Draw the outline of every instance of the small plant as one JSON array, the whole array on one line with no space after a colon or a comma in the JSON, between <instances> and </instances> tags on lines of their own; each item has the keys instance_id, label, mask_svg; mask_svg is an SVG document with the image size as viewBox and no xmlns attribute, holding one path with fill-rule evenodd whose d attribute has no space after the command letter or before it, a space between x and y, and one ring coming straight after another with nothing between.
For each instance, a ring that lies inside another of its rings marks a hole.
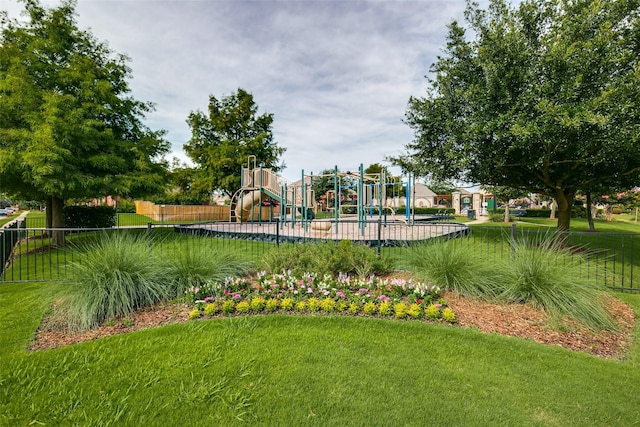
<instances>
[{"instance_id":1,"label":"small plant","mask_svg":"<svg viewBox=\"0 0 640 427\"><path fill-rule=\"evenodd\" d=\"M208 303L204 308L204 314L208 316L212 316L216 314L217 313L219 308L217 304L213 303Z\"/></svg>"},{"instance_id":2,"label":"small plant","mask_svg":"<svg viewBox=\"0 0 640 427\"><path fill-rule=\"evenodd\" d=\"M235 308L235 302L232 300L226 300L222 303L221 310L224 314L230 314L234 312Z\"/></svg>"},{"instance_id":3,"label":"small plant","mask_svg":"<svg viewBox=\"0 0 640 427\"><path fill-rule=\"evenodd\" d=\"M450 323L455 323L457 320L456 316L454 312L451 308L447 307L442 310L442 319Z\"/></svg>"},{"instance_id":4,"label":"small plant","mask_svg":"<svg viewBox=\"0 0 640 427\"><path fill-rule=\"evenodd\" d=\"M264 310L266 303L265 299L261 297L254 297L251 301L250 307L251 311L256 312L260 312Z\"/></svg>"},{"instance_id":5,"label":"small plant","mask_svg":"<svg viewBox=\"0 0 640 427\"><path fill-rule=\"evenodd\" d=\"M433 304L431 304L425 308L424 313L425 318L432 320L437 320L440 316L440 309L437 305Z\"/></svg>"},{"instance_id":6,"label":"small plant","mask_svg":"<svg viewBox=\"0 0 640 427\"><path fill-rule=\"evenodd\" d=\"M284 298L281 302L280 306L283 311L291 311L294 307L294 302L292 298Z\"/></svg>"},{"instance_id":7,"label":"small plant","mask_svg":"<svg viewBox=\"0 0 640 427\"><path fill-rule=\"evenodd\" d=\"M351 303L350 303L347 310L349 314L356 314L359 312L360 308L358 304L354 302L353 302Z\"/></svg>"},{"instance_id":8,"label":"small plant","mask_svg":"<svg viewBox=\"0 0 640 427\"><path fill-rule=\"evenodd\" d=\"M333 312L336 306L336 302L332 298L326 297L328 298L323 299L320 304L320 308L325 312Z\"/></svg>"},{"instance_id":9,"label":"small plant","mask_svg":"<svg viewBox=\"0 0 640 427\"><path fill-rule=\"evenodd\" d=\"M251 308L249 303L246 301L240 301L242 302L238 302L235 307L236 312L242 314L248 313L250 309Z\"/></svg>"},{"instance_id":10,"label":"small plant","mask_svg":"<svg viewBox=\"0 0 640 427\"><path fill-rule=\"evenodd\" d=\"M305 301L298 301L295 306L295 310L298 312L304 312L307 308L307 302Z\"/></svg>"},{"instance_id":11,"label":"small plant","mask_svg":"<svg viewBox=\"0 0 640 427\"><path fill-rule=\"evenodd\" d=\"M421 307L418 303L414 303L412 304L411 304L407 312L407 315L412 318L414 318L414 319L419 317L421 312Z\"/></svg>"},{"instance_id":12,"label":"small plant","mask_svg":"<svg viewBox=\"0 0 640 427\"><path fill-rule=\"evenodd\" d=\"M346 312L349 306L347 302L340 300L336 305L336 311L341 312Z\"/></svg>"},{"instance_id":13,"label":"small plant","mask_svg":"<svg viewBox=\"0 0 640 427\"><path fill-rule=\"evenodd\" d=\"M375 303L371 302L368 302L364 304L363 308L363 312L368 315L372 315L376 313L377 309L377 307Z\"/></svg>"},{"instance_id":14,"label":"small plant","mask_svg":"<svg viewBox=\"0 0 640 427\"><path fill-rule=\"evenodd\" d=\"M378 307L378 311L380 315L385 316L387 316L391 314L392 309L392 305L390 301L382 301Z\"/></svg>"},{"instance_id":15,"label":"small plant","mask_svg":"<svg viewBox=\"0 0 640 427\"><path fill-rule=\"evenodd\" d=\"M408 308L406 304L402 302L397 302L399 303L394 304L394 309L395 317L399 319L403 319L407 317L407 314Z\"/></svg>"},{"instance_id":16,"label":"small plant","mask_svg":"<svg viewBox=\"0 0 640 427\"><path fill-rule=\"evenodd\" d=\"M320 302L318 299L314 298L309 298L309 300L307 302L308 307L309 311L313 312L317 312L320 308Z\"/></svg>"},{"instance_id":17,"label":"small plant","mask_svg":"<svg viewBox=\"0 0 640 427\"><path fill-rule=\"evenodd\" d=\"M277 311L279 306L279 302L277 299L271 298L266 301L266 310L269 312L273 312Z\"/></svg>"},{"instance_id":18,"label":"small plant","mask_svg":"<svg viewBox=\"0 0 640 427\"><path fill-rule=\"evenodd\" d=\"M201 315L201 314L200 310L196 309L194 309L190 311L188 315L190 319L195 319L200 317Z\"/></svg>"}]
</instances>

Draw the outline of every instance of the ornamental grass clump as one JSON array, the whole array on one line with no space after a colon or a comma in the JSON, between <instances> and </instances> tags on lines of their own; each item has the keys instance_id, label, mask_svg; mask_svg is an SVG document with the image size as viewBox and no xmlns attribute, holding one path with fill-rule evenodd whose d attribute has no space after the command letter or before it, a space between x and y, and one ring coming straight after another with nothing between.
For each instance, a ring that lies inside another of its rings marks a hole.
<instances>
[{"instance_id":1,"label":"ornamental grass clump","mask_svg":"<svg viewBox=\"0 0 640 427\"><path fill-rule=\"evenodd\" d=\"M248 263L232 253L214 249L206 246L184 244L181 248L166 259L167 266L173 295L178 296L183 295L186 290L192 288L203 288L209 283L222 281L227 277L232 277L244 275L248 268Z\"/></svg>"},{"instance_id":2,"label":"ornamental grass clump","mask_svg":"<svg viewBox=\"0 0 640 427\"><path fill-rule=\"evenodd\" d=\"M73 264L71 279L67 279L59 308L67 319L69 328L73 330L86 330L99 325L108 319L130 315L138 309L168 299L170 292L165 264L153 251L146 240L132 234L116 233L102 235L96 240L89 243L86 248L86 254Z\"/></svg>"},{"instance_id":3,"label":"ornamental grass clump","mask_svg":"<svg viewBox=\"0 0 640 427\"><path fill-rule=\"evenodd\" d=\"M591 328L605 330L615 330L617 327L615 322L604 308L603 304L604 292L588 282L581 271L581 265L585 265L587 255L572 252L555 239L553 235L542 235L530 241L523 239L511 240L512 256L499 265L501 290L500 299L512 302L528 303L555 316L569 316Z\"/></svg>"},{"instance_id":4,"label":"ornamental grass clump","mask_svg":"<svg viewBox=\"0 0 640 427\"><path fill-rule=\"evenodd\" d=\"M426 282L438 283L441 288L468 296L477 297L493 297L496 293L494 275L478 249L473 247L467 239L455 239L457 240L439 241L408 248L404 261L406 268Z\"/></svg>"}]
</instances>

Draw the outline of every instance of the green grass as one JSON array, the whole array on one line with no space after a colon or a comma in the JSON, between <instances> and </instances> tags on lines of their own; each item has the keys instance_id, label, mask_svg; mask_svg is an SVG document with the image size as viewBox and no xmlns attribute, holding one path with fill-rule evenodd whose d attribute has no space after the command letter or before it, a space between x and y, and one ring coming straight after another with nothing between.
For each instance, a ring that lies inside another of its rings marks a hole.
<instances>
[{"instance_id":1,"label":"green grass","mask_svg":"<svg viewBox=\"0 0 640 427\"><path fill-rule=\"evenodd\" d=\"M0 426L27 425L269 425L478 425L625 426L638 424L640 409L636 402L640 393L640 325L636 326L635 340L623 361L607 360L525 340L435 324L348 317L279 315L218 319L166 326L35 353L26 350L50 304L65 286L62 282L36 282L32 283L0 283ZM229 242L166 233L160 234L166 258L183 249L185 244L204 242L215 247ZM640 316L640 294L616 294L627 301ZM74 238L84 242L90 235L79 235ZM494 251L496 246L486 246L482 251ZM233 251L236 247L220 246Z\"/></svg>"},{"instance_id":2,"label":"green grass","mask_svg":"<svg viewBox=\"0 0 640 427\"><path fill-rule=\"evenodd\" d=\"M627 361L612 361L519 339L483 334L478 331L423 323L326 316L308 317L277 315L188 322L87 342L60 349L29 353L24 350L46 308L53 285L45 283L31 284L8 284L0 286L0 384L0 425L247 425L452 425L578 425L593 426L636 425L640 415L637 399L640 389L639 348L635 344ZM637 311L640 307L640 296L624 295Z\"/></svg>"}]
</instances>

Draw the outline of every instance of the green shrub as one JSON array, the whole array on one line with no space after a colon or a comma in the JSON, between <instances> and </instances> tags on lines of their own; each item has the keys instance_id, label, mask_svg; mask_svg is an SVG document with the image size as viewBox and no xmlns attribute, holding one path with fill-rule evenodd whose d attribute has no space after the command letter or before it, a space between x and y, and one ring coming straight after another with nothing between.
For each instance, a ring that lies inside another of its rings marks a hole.
<instances>
[{"instance_id":1,"label":"green shrub","mask_svg":"<svg viewBox=\"0 0 640 427\"><path fill-rule=\"evenodd\" d=\"M363 308L363 312L368 315L372 315L376 313L377 309L377 307L375 303L371 302L368 302L364 304Z\"/></svg>"},{"instance_id":2,"label":"green shrub","mask_svg":"<svg viewBox=\"0 0 640 427\"><path fill-rule=\"evenodd\" d=\"M208 283L224 281L225 277L243 275L248 270L248 264L233 253L220 251L209 247L186 244L181 246L181 250L174 253L167 259L168 277L171 284L171 289L173 296L183 295L185 290L194 287L204 287Z\"/></svg>"},{"instance_id":3,"label":"green shrub","mask_svg":"<svg viewBox=\"0 0 640 427\"><path fill-rule=\"evenodd\" d=\"M399 319L403 319L407 317L408 308L406 304L402 302L397 302L399 303L394 304L394 309L395 317Z\"/></svg>"},{"instance_id":4,"label":"green shrub","mask_svg":"<svg viewBox=\"0 0 640 427\"><path fill-rule=\"evenodd\" d=\"M266 301L266 307L265 307L268 312L274 312L278 309L279 305L279 301L277 299L271 298Z\"/></svg>"},{"instance_id":5,"label":"green shrub","mask_svg":"<svg viewBox=\"0 0 640 427\"><path fill-rule=\"evenodd\" d=\"M222 303L221 310L224 314L229 314L233 313L235 309L235 305L234 301L230 300L226 300Z\"/></svg>"},{"instance_id":6,"label":"green shrub","mask_svg":"<svg viewBox=\"0 0 640 427\"><path fill-rule=\"evenodd\" d=\"M85 206L81 205L75 206L65 206L63 209L63 214L65 227L74 228L110 228L116 226L116 212L115 208L107 206Z\"/></svg>"},{"instance_id":7,"label":"green shrub","mask_svg":"<svg viewBox=\"0 0 640 427\"><path fill-rule=\"evenodd\" d=\"M432 320L437 320L440 316L440 309L435 304L431 304L425 308L424 313L425 318Z\"/></svg>"},{"instance_id":8,"label":"green shrub","mask_svg":"<svg viewBox=\"0 0 640 427\"><path fill-rule=\"evenodd\" d=\"M129 315L141 307L148 306L167 299L169 294L169 287L167 283L167 270L163 261L153 253L146 240L127 234L119 233L103 235L98 239L89 243L86 248L86 255L76 261L70 271L74 272L66 282L61 309L67 313L70 328L85 330L94 327L111 318Z\"/></svg>"},{"instance_id":9,"label":"green shrub","mask_svg":"<svg viewBox=\"0 0 640 427\"><path fill-rule=\"evenodd\" d=\"M325 298L321 301L320 306L321 310L328 313L334 311L336 307L336 302L332 298L326 297L328 298Z\"/></svg>"},{"instance_id":10,"label":"green shrub","mask_svg":"<svg viewBox=\"0 0 640 427\"><path fill-rule=\"evenodd\" d=\"M495 276L477 246L466 240L457 240L453 240L432 242L412 247L408 249L403 260L404 266L426 282L436 283L440 288L469 296L482 297L489 297L495 294Z\"/></svg>"},{"instance_id":11,"label":"green shrub","mask_svg":"<svg viewBox=\"0 0 640 427\"><path fill-rule=\"evenodd\" d=\"M117 204L117 213L136 213L136 209L135 204L133 201L125 199L121 199Z\"/></svg>"},{"instance_id":12,"label":"green shrub","mask_svg":"<svg viewBox=\"0 0 640 427\"><path fill-rule=\"evenodd\" d=\"M249 312L250 308L252 308L248 302L246 301L242 301L237 304L236 303L235 309L237 313L244 314Z\"/></svg>"},{"instance_id":13,"label":"green shrub","mask_svg":"<svg viewBox=\"0 0 640 427\"><path fill-rule=\"evenodd\" d=\"M501 214L497 213L495 214L491 214L489 217L489 221L499 223L504 222L504 213ZM512 219L510 216L509 221L513 220Z\"/></svg>"},{"instance_id":14,"label":"green shrub","mask_svg":"<svg viewBox=\"0 0 640 427\"><path fill-rule=\"evenodd\" d=\"M213 303L209 303L211 304L207 304L204 308L204 314L208 316L212 316L216 314L219 308L217 304Z\"/></svg>"},{"instance_id":15,"label":"green shrub","mask_svg":"<svg viewBox=\"0 0 640 427\"><path fill-rule=\"evenodd\" d=\"M264 298L260 297L254 297L251 301L250 305L251 311L255 312L259 312L263 311L266 305L266 302Z\"/></svg>"},{"instance_id":16,"label":"green shrub","mask_svg":"<svg viewBox=\"0 0 640 427\"><path fill-rule=\"evenodd\" d=\"M387 316L391 314L392 309L392 305L390 301L382 301L378 307L378 311L380 315L385 316Z\"/></svg>"},{"instance_id":17,"label":"green shrub","mask_svg":"<svg viewBox=\"0 0 640 427\"><path fill-rule=\"evenodd\" d=\"M294 307L294 303L293 299L289 298L284 298L281 303L281 307L283 311L291 311Z\"/></svg>"},{"instance_id":18,"label":"green shrub","mask_svg":"<svg viewBox=\"0 0 640 427\"><path fill-rule=\"evenodd\" d=\"M300 276L306 272L313 271L320 277L326 274L336 276L340 273L355 274L364 277L373 274L384 274L391 270L391 259L385 256L380 256L370 248L360 244L355 244L350 241L344 240L338 243L332 242L320 244L297 244L281 245L263 256L262 263L265 269L273 273L278 273L285 270L291 270L292 274Z\"/></svg>"},{"instance_id":19,"label":"green shrub","mask_svg":"<svg viewBox=\"0 0 640 427\"><path fill-rule=\"evenodd\" d=\"M447 307L442 310L442 319L450 323L455 323L457 320L455 313L452 309Z\"/></svg>"},{"instance_id":20,"label":"green shrub","mask_svg":"<svg viewBox=\"0 0 640 427\"><path fill-rule=\"evenodd\" d=\"M582 266L586 263L585 255L575 253L564 247L550 234L541 236L531 241L520 239L511 241L512 257L502 262L498 267L501 277L499 282L504 286L499 298L509 301L529 303L554 315L571 316L587 326L597 329L615 330L617 326L602 305L603 292L588 283L581 271Z\"/></svg>"},{"instance_id":21,"label":"green shrub","mask_svg":"<svg viewBox=\"0 0 640 427\"><path fill-rule=\"evenodd\" d=\"M419 317L421 312L421 308L419 304L413 303L415 304L411 304L407 312L407 315L412 318L414 318L414 319Z\"/></svg>"}]
</instances>

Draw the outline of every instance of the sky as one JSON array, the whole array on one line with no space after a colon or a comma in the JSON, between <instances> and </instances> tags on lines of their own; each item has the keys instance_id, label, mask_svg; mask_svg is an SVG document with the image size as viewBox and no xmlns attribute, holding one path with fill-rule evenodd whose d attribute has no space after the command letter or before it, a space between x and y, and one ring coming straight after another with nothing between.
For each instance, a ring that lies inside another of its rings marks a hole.
<instances>
[{"instance_id":1,"label":"sky","mask_svg":"<svg viewBox=\"0 0 640 427\"><path fill-rule=\"evenodd\" d=\"M235 93L239 87L252 93L260 113L272 113L274 140L287 151L281 157L286 167L281 174L291 181L300 179L303 170L307 174L337 167L342 171L357 170L360 164L386 163L385 157L401 154L414 137L413 130L403 122L409 98L425 96L428 85L426 75L445 45L448 23L455 19L462 20L465 0L382 1L320 0L310 1L236 0L232 1L204 0L77 0L77 26L91 32L98 40L106 42L115 53L129 55L132 78L129 83L134 99L156 103L156 110L146 115L145 124L154 130L164 129L173 149L168 157L189 161L182 148L191 136L186 120L190 112L207 110L209 95L218 99ZM17 0L0 0L0 9L8 11L10 17L19 18L24 5ZM45 6L58 6L59 1L40 1Z\"/></svg>"}]
</instances>

